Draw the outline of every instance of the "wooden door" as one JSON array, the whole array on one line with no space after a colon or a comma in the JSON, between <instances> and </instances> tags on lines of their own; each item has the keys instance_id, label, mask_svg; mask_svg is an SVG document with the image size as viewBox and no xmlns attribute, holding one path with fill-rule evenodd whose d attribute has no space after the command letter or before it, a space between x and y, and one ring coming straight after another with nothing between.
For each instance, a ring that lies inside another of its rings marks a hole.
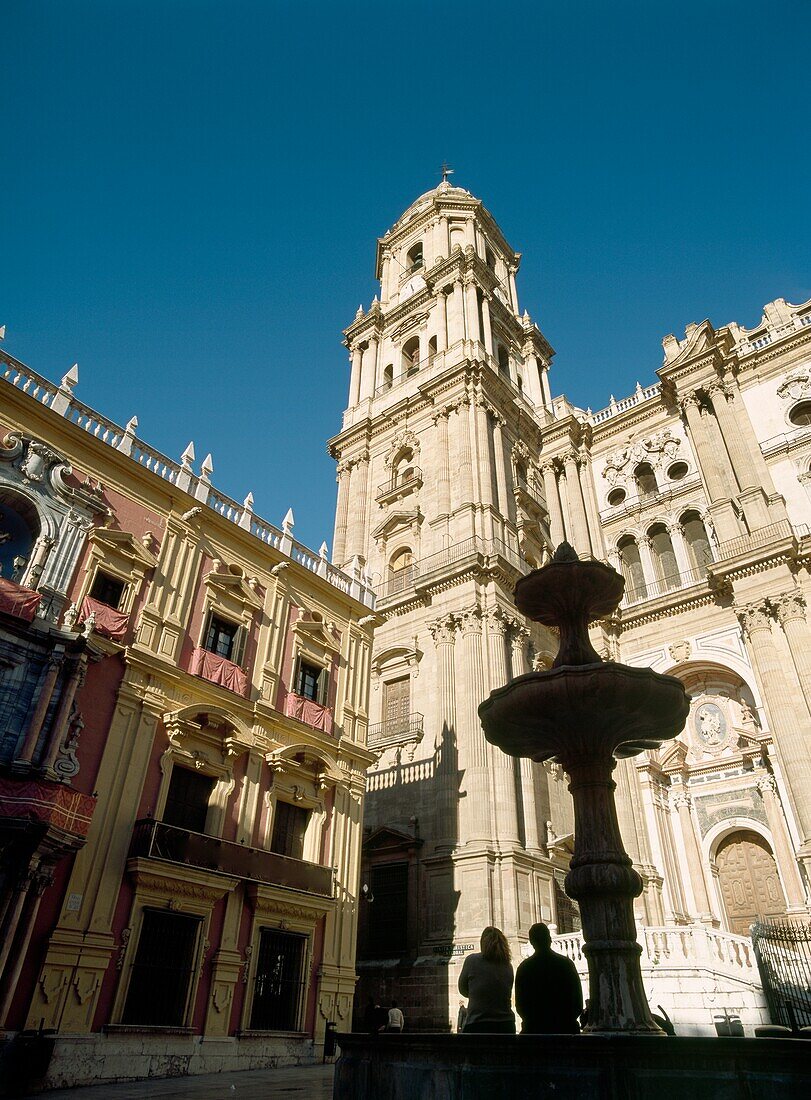
<instances>
[{"instance_id":1,"label":"wooden door","mask_svg":"<svg viewBox=\"0 0 811 1100\"><path fill-rule=\"evenodd\" d=\"M384 712L385 732L389 734L405 732L408 728L410 705L410 679L406 678L384 683Z\"/></svg>"},{"instance_id":2,"label":"wooden door","mask_svg":"<svg viewBox=\"0 0 811 1100\"><path fill-rule=\"evenodd\" d=\"M746 830L732 834L722 842L716 858L722 895L730 931L748 937L750 925L757 921L785 917L786 903L773 855L764 839L754 832Z\"/></svg>"}]
</instances>

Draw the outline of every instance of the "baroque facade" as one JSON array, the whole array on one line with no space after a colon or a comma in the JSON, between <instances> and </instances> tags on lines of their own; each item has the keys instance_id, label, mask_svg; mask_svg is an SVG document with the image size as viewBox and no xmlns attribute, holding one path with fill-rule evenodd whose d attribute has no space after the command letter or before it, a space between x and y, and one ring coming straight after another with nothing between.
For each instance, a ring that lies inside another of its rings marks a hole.
<instances>
[{"instance_id":1,"label":"baroque facade","mask_svg":"<svg viewBox=\"0 0 811 1100\"><path fill-rule=\"evenodd\" d=\"M510 594L517 576L547 560L551 549L566 538L580 554L611 561L626 577L626 596L616 616L592 629L605 657L679 676L692 696L691 718L678 740L616 767L623 838L645 885L636 907L651 1002L663 1003L683 1033L712 1033L719 1019L740 1014L748 1030L766 1017L747 929L757 919L808 914L808 863L811 858L811 636L807 620L811 459L811 304L769 303L757 327L689 325L682 341L667 336L658 382L594 414L552 394L548 378L553 349L517 301L516 276L520 260L478 198L446 181L416 200L377 244L379 295L344 332L350 356L349 400L340 433L329 443L339 470L334 561L371 575L378 594L368 743L378 756L369 773L360 912L359 995L397 997L413 1027L449 1028L456 1019L458 965L487 923L502 926L518 956L533 922L548 921L584 975L576 913L560 888L571 850L572 815L565 777L556 765L513 761L484 742L477 716L478 702L512 676L548 665L557 645L546 631L517 617Z\"/></svg>"},{"instance_id":2,"label":"baroque facade","mask_svg":"<svg viewBox=\"0 0 811 1100\"><path fill-rule=\"evenodd\" d=\"M360 575L348 575L294 540L292 512L279 529L255 516L250 493L241 506L212 488L210 455L195 473L193 446L175 463L137 438L135 418L120 428L80 402L75 369L56 387L5 353L0 358L0 860L0 1026L7 1034L40 1024L59 1033L47 1083L54 1085L300 1062L314 1058L327 1024L348 1025L354 993L358 879L366 751L368 671L373 597Z\"/></svg>"}]
</instances>

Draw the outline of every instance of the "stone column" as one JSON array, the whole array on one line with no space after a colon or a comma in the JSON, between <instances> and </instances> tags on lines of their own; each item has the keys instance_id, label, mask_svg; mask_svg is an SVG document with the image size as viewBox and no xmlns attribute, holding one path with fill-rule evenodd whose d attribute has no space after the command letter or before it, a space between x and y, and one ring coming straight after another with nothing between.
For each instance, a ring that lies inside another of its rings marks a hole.
<instances>
[{"instance_id":1,"label":"stone column","mask_svg":"<svg viewBox=\"0 0 811 1100\"><path fill-rule=\"evenodd\" d=\"M803 695L807 703L811 702L811 634L807 622L805 597L800 589L796 588L770 599L786 637L798 678L803 690ZM811 779L811 765L807 775Z\"/></svg>"},{"instance_id":2,"label":"stone column","mask_svg":"<svg viewBox=\"0 0 811 1100\"><path fill-rule=\"evenodd\" d=\"M366 539L366 523L368 488L369 460L368 452L364 452L356 461L352 477L353 491L357 482L357 489L353 492L352 509L353 521L351 526L352 540L349 556L351 558L357 556L365 559Z\"/></svg>"},{"instance_id":3,"label":"stone column","mask_svg":"<svg viewBox=\"0 0 811 1100\"><path fill-rule=\"evenodd\" d=\"M798 858L807 868L811 861L811 740L808 733L809 723L807 706L803 703L801 716L797 714L772 635L772 622L766 603L760 602L736 608L745 635L749 643L752 660L768 710L772 732L800 834L801 842Z\"/></svg>"},{"instance_id":4,"label":"stone column","mask_svg":"<svg viewBox=\"0 0 811 1100\"><path fill-rule=\"evenodd\" d=\"M68 725L76 693L83 684L87 669L85 658L82 654L72 660L70 672L64 684L57 712L54 718L50 741L41 765L46 768L52 769L68 732Z\"/></svg>"},{"instance_id":5,"label":"stone column","mask_svg":"<svg viewBox=\"0 0 811 1100\"><path fill-rule=\"evenodd\" d=\"M36 868L26 867L11 872L10 876L14 882L12 895L6 910L3 928L3 936L0 942L0 980L9 961L21 918L31 886L36 876Z\"/></svg>"},{"instance_id":6,"label":"stone column","mask_svg":"<svg viewBox=\"0 0 811 1100\"><path fill-rule=\"evenodd\" d=\"M590 457L584 457L580 464L579 471L581 491L585 502L592 552L595 556L604 557L605 551L602 527L600 521Z\"/></svg>"},{"instance_id":7,"label":"stone column","mask_svg":"<svg viewBox=\"0 0 811 1100\"><path fill-rule=\"evenodd\" d=\"M687 861L690 881L696 906L698 911L697 916L702 923L711 924L717 923L712 911L702 863L701 854L691 813L692 800L685 791L674 794L673 802L678 814Z\"/></svg>"},{"instance_id":8,"label":"stone column","mask_svg":"<svg viewBox=\"0 0 811 1100\"><path fill-rule=\"evenodd\" d=\"M518 818L515 777L516 768L514 759L503 752L492 753L493 783L497 833L497 838L503 847L516 847L519 843ZM507 663L507 620L500 608L489 610L487 617L488 643L492 689L507 685L510 679Z\"/></svg>"},{"instance_id":9,"label":"stone column","mask_svg":"<svg viewBox=\"0 0 811 1100\"><path fill-rule=\"evenodd\" d=\"M493 357L493 345L492 328L489 304L490 298L485 294L482 295L482 314L483 336L483 343L486 351L489 356Z\"/></svg>"},{"instance_id":10,"label":"stone column","mask_svg":"<svg viewBox=\"0 0 811 1100\"><path fill-rule=\"evenodd\" d=\"M551 410L552 404L551 390L548 378L548 368L546 364L542 364L540 367L540 378L545 407Z\"/></svg>"},{"instance_id":11,"label":"stone column","mask_svg":"<svg viewBox=\"0 0 811 1100\"><path fill-rule=\"evenodd\" d=\"M503 517L511 521L515 520L515 501L508 489L506 459L503 436L503 419L494 413L493 433L496 473L496 481L498 497L498 508Z\"/></svg>"},{"instance_id":12,"label":"stone column","mask_svg":"<svg viewBox=\"0 0 811 1100\"><path fill-rule=\"evenodd\" d=\"M648 596L658 595L664 590L664 586L660 581L657 569L653 559L652 542L648 536L642 535L638 540L641 564Z\"/></svg>"},{"instance_id":13,"label":"stone column","mask_svg":"<svg viewBox=\"0 0 811 1100\"><path fill-rule=\"evenodd\" d=\"M465 338L463 296L463 287L461 279L457 276L454 282L453 287L449 320L449 332L448 341L451 346Z\"/></svg>"},{"instance_id":14,"label":"stone column","mask_svg":"<svg viewBox=\"0 0 811 1100\"><path fill-rule=\"evenodd\" d=\"M451 494L450 465L448 431L449 410L444 408L437 411L433 418L436 432L437 464L437 510L440 517L449 515L451 508Z\"/></svg>"},{"instance_id":15,"label":"stone column","mask_svg":"<svg viewBox=\"0 0 811 1100\"><path fill-rule=\"evenodd\" d=\"M493 505L492 463L490 457L490 452L488 432L488 411L480 396L476 400L474 408L476 425L477 451L477 467L479 476L480 498L483 507L489 507Z\"/></svg>"},{"instance_id":16,"label":"stone column","mask_svg":"<svg viewBox=\"0 0 811 1100\"><path fill-rule=\"evenodd\" d=\"M351 488L352 462L343 461L338 464L336 472L336 480L338 484L338 491L332 561L340 567L346 562L346 544L348 521L348 511Z\"/></svg>"},{"instance_id":17,"label":"stone column","mask_svg":"<svg viewBox=\"0 0 811 1100\"><path fill-rule=\"evenodd\" d=\"M586 556L590 554L591 547L588 532L588 526L578 473L578 457L574 451L570 450L563 455L563 459L566 481L566 489L572 526L572 542L579 555Z\"/></svg>"},{"instance_id":18,"label":"stone column","mask_svg":"<svg viewBox=\"0 0 811 1100\"><path fill-rule=\"evenodd\" d=\"M54 647L41 671L36 703L28 723L23 743L14 763L31 764L57 679L64 657L64 647Z\"/></svg>"},{"instance_id":19,"label":"stone column","mask_svg":"<svg viewBox=\"0 0 811 1100\"><path fill-rule=\"evenodd\" d=\"M741 532L729 499L736 488L722 470L708 431L708 426L700 407L699 396L695 393L690 393L682 399L681 406L686 422L688 432L699 467L702 473L719 539L724 541L737 537Z\"/></svg>"},{"instance_id":20,"label":"stone column","mask_svg":"<svg viewBox=\"0 0 811 1100\"><path fill-rule=\"evenodd\" d=\"M459 773L457 759L456 734L456 695L454 658L456 621L452 616L448 615L428 624L436 648L438 679L439 705L437 713L438 725L435 746L437 776L435 842L437 849L451 850L458 840L457 810Z\"/></svg>"},{"instance_id":21,"label":"stone column","mask_svg":"<svg viewBox=\"0 0 811 1100\"><path fill-rule=\"evenodd\" d=\"M736 401L734 388L719 382L708 388L721 438L731 461L733 470L740 486L745 515L750 528L755 529L770 525L773 520L769 510L767 495L775 493L773 483L750 425L747 411L741 401ZM761 457L761 463L757 464L755 455ZM785 518L784 508L781 517L774 518Z\"/></svg>"},{"instance_id":22,"label":"stone column","mask_svg":"<svg viewBox=\"0 0 811 1100\"><path fill-rule=\"evenodd\" d=\"M349 407L354 408L359 402L360 393L362 362L362 348L357 344L352 350L351 355L351 369L349 399Z\"/></svg>"},{"instance_id":23,"label":"stone column","mask_svg":"<svg viewBox=\"0 0 811 1100\"><path fill-rule=\"evenodd\" d=\"M510 265L508 269L509 273L509 280L511 303L512 310L517 316L518 308L518 301L516 283L516 266Z\"/></svg>"},{"instance_id":24,"label":"stone column","mask_svg":"<svg viewBox=\"0 0 811 1100\"><path fill-rule=\"evenodd\" d=\"M459 617L462 640L462 654L467 677L460 742L463 758L465 795L460 804L462 824L460 842L470 845L485 845L490 837L489 759L488 748L478 715L478 706L485 697L483 663L481 610L477 606L462 613Z\"/></svg>"},{"instance_id":25,"label":"stone column","mask_svg":"<svg viewBox=\"0 0 811 1100\"><path fill-rule=\"evenodd\" d=\"M363 352L361 376L360 401L370 398L374 395L376 380L377 358L378 341L376 336L371 336Z\"/></svg>"},{"instance_id":26,"label":"stone column","mask_svg":"<svg viewBox=\"0 0 811 1100\"><path fill-rule=\"evenodd\" d=\"M447 337L447 306L445 293L444 289L440 289L436 295L436 329L437 353L444 351L447 347L448 342Z\"/></svg>"},{"instance_id":27,"label":"stone column","mask_svg":"<svg viewBox=\"0 0 811 1100\"><path fill-rule=\"evenodd\" d=\"M774 852L782 881L785 887L789 908L793 910L805 911L805 896L782 808L779 802L776 782L773 776L765 775L758 779L756 785L762 799L774 846Z\"/></svg>"},{"instance_id":28,"label":"stone column","mask_svg":"<svg viewBox=\"0 0 811 1100\"><path fill-rule=\"evenodd\" d=\"M524 828L524 842L527 850L540 851L542 846L538 826L538 812L536 799L535 776L536 769L541 767L527 757L517 760L519 777ZM529 633L518 621L513 620L510 637L512 677L517 677L529 671L529 662L527 652Z\"/></svg>"},{"instance_id":29,"label":"stone column","mask_svg":"<svg viewBox=\"0 0 811 1100\"><path fill-rule=\"evenodd\" d=\"M467 338L472 341L481 342L481 334L479 321L478 298L478 291L476 283L472 276L468 276L465 281L466 309L466 326Z\"/></svg>"},{"instance_id":30,"label":"stone column","mask_svg":"<svg viewBox=\"0 0 811 1100\"><path fill-rule=\"evenodd\" d=\"M668 525L668 531L670 535L679 573L682 577L692 572L693 567L689 554L682 526L678 521L676 521Z\"/></svg>"},{"instance_id":31,"label":"stone column","mask_svg":"<svg viewBox=\"0 0 811 1100\"><path fill-rule=\"evenodd\" d=\"M550 535L553 547L557 547L565 538L563 519L558 494L556 469L551 461L542 462L540 469L543 477L547 510L549 514L550 526Z\"/></svg>"},{"instance_id":32,"label":"stone column","mask_svg":"<svg viewBox=\"0 0 811 1100\"><path fill-rule=\"evenodd\" d=\"M453 433L456 453L455 476L453 482L455 488L454 499L454 508L473 502L473 486L469 415L469 402L466 397L454 410Z\"/></svg>"},{"instance_id":33,"label":"stone column","mask_svg":"<svg viewBox=\"0 0 811 1100\"><path fill-rule=\"evenodd\" d=\"M3 995L0 1001L0 1027L6 1021L22 970L27 959L31 940L42 896L45 890L53 881L53 869L40 867L34 878L26 897L28 902L24 916L19 925L16 939L14 956L3 977Z\"/></svg>"}]
</instances>

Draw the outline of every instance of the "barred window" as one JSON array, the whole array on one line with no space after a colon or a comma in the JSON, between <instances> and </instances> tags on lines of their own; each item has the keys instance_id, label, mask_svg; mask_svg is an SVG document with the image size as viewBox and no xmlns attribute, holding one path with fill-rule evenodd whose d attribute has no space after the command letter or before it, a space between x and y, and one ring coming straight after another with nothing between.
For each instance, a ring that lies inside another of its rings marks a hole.
<instances>
[{"instance_id":1,"label":"barred window","mask_svg":"<svg viewBox=\"0 0 811 1100\"><path fill-rule=\"evenodd\" d=\"M145 909L123 1016L123 1023L150 1026L185 1026L189 1013L189 999L201 918L162 910Z\"/></svg>"},{"instance_id":2,"label":"barred window","mask_svg":"<svg viewBox=\"0 0 811 1100\"><path fill-rule=\"evenodd\" d=\"M408 862L375 865L371 871L371 893L375 901L368 906L369 931L368 940L369 951L373 957L393 957L407 951L408 942Z\"/></svg>"}]
</instances>

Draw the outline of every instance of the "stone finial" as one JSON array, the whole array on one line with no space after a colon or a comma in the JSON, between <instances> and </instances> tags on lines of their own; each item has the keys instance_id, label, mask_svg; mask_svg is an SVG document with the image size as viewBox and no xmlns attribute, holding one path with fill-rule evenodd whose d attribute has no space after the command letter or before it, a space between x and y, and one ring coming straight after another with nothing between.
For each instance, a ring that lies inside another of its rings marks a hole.
<instances>
[{"instance_id":1,"label":"stone finial","mask_svg":"<svg viewBox=\"0 0 811 1100\"><path fill-rule=\"evenodd\" d=\"M74 363L68 372L61 378L60 388L69 392L72 393L74 386L78 383L79 377L78 364Z\"/></svg>"},{"instance_id":2,"label":"stone finial","mask_svg":"<svg viewBox=\"0 0 811 1100\"><path fill-rule=\"evenodd\" d=\"M356 320L362 318L364 315L364 310L361 302L356 313L355 318Z\"/></svg>"},{"instance_id":3,"label":"stone finial","mask_svg":"<svg viewBox=\"0 0 811 1100\"><path fill-rule=\"evenodd\" d=\"M206 481L209 481L214 469L212 455L208 452L201 465L201 478Z\"/></svg>"},{"instance_id":4,"label":"stone finial","mask_svg":"<svg viewBox=\"0 0 811 1100\"><path fill-rule=\"evenodd\" d=\"M552 560L556 563L562 563L577 562L579 559L576 551L566 540L559 544L554 553Z\"/></svg>"},{"instance_id":5,"label":"stone finial","mask_svg":"<svg viewBox=\"0 0 811 1100\"><path fill-rule=\"evenodd\" d=\"M181 462L184 467L190 468L192 463L195 459L195 453L193 441L190 441L181 456Z\"/></svg>"},{"instance_id":6,"label":"stone finial","mask_svg":"<svg viewBox=\"0 0 811 1100\"><path fill-rule=\"evenodd\" d=\"M282 521L283 525L284 533L289 535L295 523L293 509L289 508Z\"/></svg>"},{"instance_id":7,"label":"stone finial","mask_svg":"<svg viewBox=\"0 0 811 1100\"><path fill-rule=\"evenodd\" d=\"M327 541L323 541L320 547L319 551L320 557L324 560L328 560L328 546L326 542Z\"/></svg>"},{"instance_id":8,"label":"stone finial","mask_svg":"<svg viewBox=\"0 0 811 1100\"><path fill-rule=\"evenodd\" d=\"M248 492L243 502L243 508L248 511L252 511L254 506L254 497L252 492Z\"/></svg>"},{"instance_id":9,"label":"stone finial","mask_svg":"<svg viewBox=\"0 0 811 1100\"><path fill-rule=\"evenodd\" d=\"M134 435L139 425L138 417L134 414L127 423L125 429L126 434L130 435Z\"/></svg>"}]
</instances>

